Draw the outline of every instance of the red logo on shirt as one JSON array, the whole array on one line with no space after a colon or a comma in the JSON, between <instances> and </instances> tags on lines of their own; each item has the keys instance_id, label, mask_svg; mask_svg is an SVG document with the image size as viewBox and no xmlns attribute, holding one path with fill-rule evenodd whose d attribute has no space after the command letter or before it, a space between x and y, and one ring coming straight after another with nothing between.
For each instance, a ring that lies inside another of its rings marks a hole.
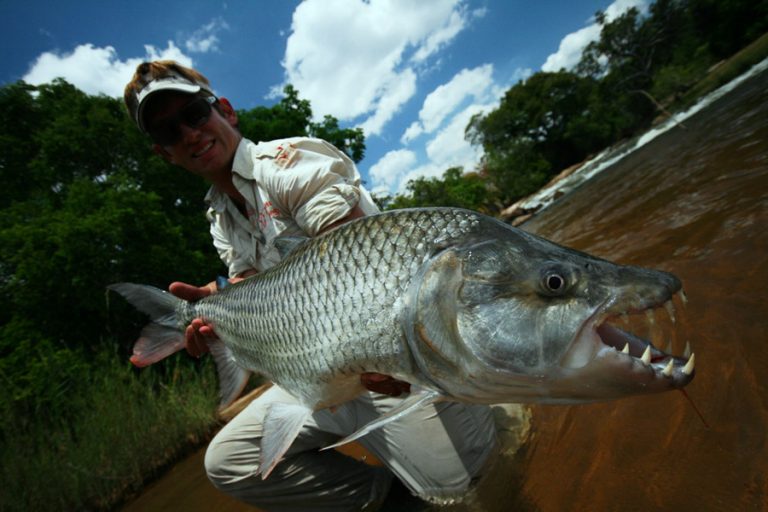
<instances>
[{"instance_id":1,"label":"red logo on shirt","mask_svg":"<svg viewBox=\"0 0 768 512\"><path fill-rule=\"evenodd\" d=\"M279 166L283 167L287 167L297 156L297 151L295 147L290 143L287 147L281 146L283 145L277 147L279 152L275 158L275 163Z\"/></svg>"},{"instance_id":2,"label":"red logo on shirt","mask_svg":"<svg viewBox=\"0 0 768 512\"><path fill-rule=\"evenodd\" d=\"M269 217L270 218L278 217L280 215L280 211L270 202L272 201L267 201L259 214L259 225L262 230L266 228Z\"/></svg>"}]
</instances>

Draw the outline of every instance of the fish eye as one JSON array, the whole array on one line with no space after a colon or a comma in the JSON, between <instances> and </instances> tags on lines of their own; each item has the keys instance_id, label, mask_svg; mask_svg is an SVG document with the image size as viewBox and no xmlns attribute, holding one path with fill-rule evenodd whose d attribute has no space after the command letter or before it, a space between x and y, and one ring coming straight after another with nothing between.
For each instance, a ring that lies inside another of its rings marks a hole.
<instances>
[{"instance_id":1,"label":"fish eye","mask_svg":"<svg viewBox=\"0 0 768 512\"><path fill-rule=\"evenodd\" d=\"M561 275L553 274L547 277L546 283L549 290L555 292L561 290L564 286L565 282Z\"/></svg>"},{"instance_id":2,"label":"fish eye","mask_svg":"<svg viewBox=\"0 0 768 512\"><path fill-rule=\"evenodd\" d=\"M543 274L542 285L544 292L548 295L562 295L568 289L568 282L563 272L551 269Z\"/></svg>"}]
</instances>

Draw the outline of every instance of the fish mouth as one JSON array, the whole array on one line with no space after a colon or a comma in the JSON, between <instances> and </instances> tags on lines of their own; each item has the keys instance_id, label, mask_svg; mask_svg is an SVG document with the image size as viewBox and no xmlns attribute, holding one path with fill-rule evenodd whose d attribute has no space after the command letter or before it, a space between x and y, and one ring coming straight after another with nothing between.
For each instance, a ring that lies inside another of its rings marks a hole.
<instances>
[{"instance_id":1,"label":"fish mouth","mask_svg":"<svg viewBox=\"0 0 768 512\"><path fill-rule=\"evenodd\" d=\"M575 369L602 364L609 364L618 369L623 369L624 376L639 383L653 382L670 388L682 388L693 379L695 372L695 358L687 338L684 311L687 300L683 291L679 291L656 302L646 302L641 306L631 307L624 311L617 311L617 300L608 301L584 323L574 343L561 361L561 367L569 369ZM672 355L682 343L681 337L685 339L685 346L680 356ZM644 332L646 336L635 334Z\"/></svg>"}]
</instances>

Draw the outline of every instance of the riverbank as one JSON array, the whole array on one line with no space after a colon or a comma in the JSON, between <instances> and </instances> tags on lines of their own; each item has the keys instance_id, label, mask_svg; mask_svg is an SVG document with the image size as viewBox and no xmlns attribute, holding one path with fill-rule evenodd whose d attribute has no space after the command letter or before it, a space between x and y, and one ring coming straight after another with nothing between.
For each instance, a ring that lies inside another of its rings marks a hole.
<instances>
[{"instance_id":1,"label":"riverbank","mask_svg":"<svg viewBox=\"0 0 768 512\"><path fill-rule=\"evenodd\" d=\"M768 32L761 37L728 59L718 63L684 95L667 101L661 107L663 112L650 129L640 133L627 140L617 142L596 155L563 170L554 177L541 189L505 208L498 214L501 219L514 225L522 224L563 196L574 190L604 170L614 165L626 156L671 129L678 127L685 128L684 121L732 90L744 81L768 68Z\"/></svg>"},{"instance_id":2,"label":"riverbank","mask_svg":"<svg viewBox=\"0 0 768 512\"><path fill-rule=\"evenodd\" d=\"M89 365L81 364L77 367L80 383L50 382L50 386L66 396L66 411L42 409L23 416L18 413L4 416L0 433L0 482L0 511L110 510L137 493L195 447L205 443L218 425L214 414L216 403L216 381L212 363L184 361L177 358L159 366L138 371L105 346ZM10 411L12 397L4 396L3 410Z\"/></svg>"}]
</instances>

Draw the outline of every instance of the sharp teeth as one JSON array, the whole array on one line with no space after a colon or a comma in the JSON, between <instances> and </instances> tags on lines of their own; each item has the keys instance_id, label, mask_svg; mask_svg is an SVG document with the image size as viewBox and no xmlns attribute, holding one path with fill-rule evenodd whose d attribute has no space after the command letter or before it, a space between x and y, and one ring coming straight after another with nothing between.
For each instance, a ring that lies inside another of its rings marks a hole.
<instances>
[{"instance_id":1,"label":"sharp teeth","mask_svg":"<svg viewBox=\"0 0 768 512\"><path fill-rule=\"evenodd\" d=\"M670 359L666 367L662 370L662 374L667 377L670 377L672 374L674 366L674 363L672 359Z\"/></svg>"},{"instance_id":2,"label":"sharp teeth","mask_svg":"<svg viewBox=\"0 0 768 512\"><path fill-rule=\"evenodd\" d=\"M648 345L645 350L642 356L641 355L641 360L645 365L649 365L651 360L651 350L650 345Z\"/></svg>"},{"instance_id":3,"label":"sharp teeth","mask_svg":"<svg viewBox=\"0 0 768 512\"><path fill-rule=\"evenodd\" d=\"M694 364L695 354L691 354L691 355L686 364L682 369L682 372L686 375L691 375L694 369Z\"/></svg>"},{"instance_id":4,"label":"sharp teeth","mask_svg":"<svg viewBox=\"0 0 768 512\"><path fill-rule=\"evenodd\" d=\"M684 357L689 358L691 355L691 349L690 342L688 341L686 341L686 346L684 352Z\"/></svg>"},{"instance_id":5,"label":"sharp teeth","mask_svg":"<svg viewBox=\"0 0 768 512\"><path fill-rule=\"evenodd\" d=\"M625 346L622 351L623 354L629 354L629 343L626 343Z\"/></svg>"},{"instance_id":6,"label":"sharp teeth","mask_svg":"<svg viewBox=\"0 0 768 512\"><path fill-rule=\"evenodd\" d=\"M688 300L686 295L684 291L683 290L679 290L681 291L679 292L682 303L684 306L687 305Z\"/></svg>"}]
</instances>

